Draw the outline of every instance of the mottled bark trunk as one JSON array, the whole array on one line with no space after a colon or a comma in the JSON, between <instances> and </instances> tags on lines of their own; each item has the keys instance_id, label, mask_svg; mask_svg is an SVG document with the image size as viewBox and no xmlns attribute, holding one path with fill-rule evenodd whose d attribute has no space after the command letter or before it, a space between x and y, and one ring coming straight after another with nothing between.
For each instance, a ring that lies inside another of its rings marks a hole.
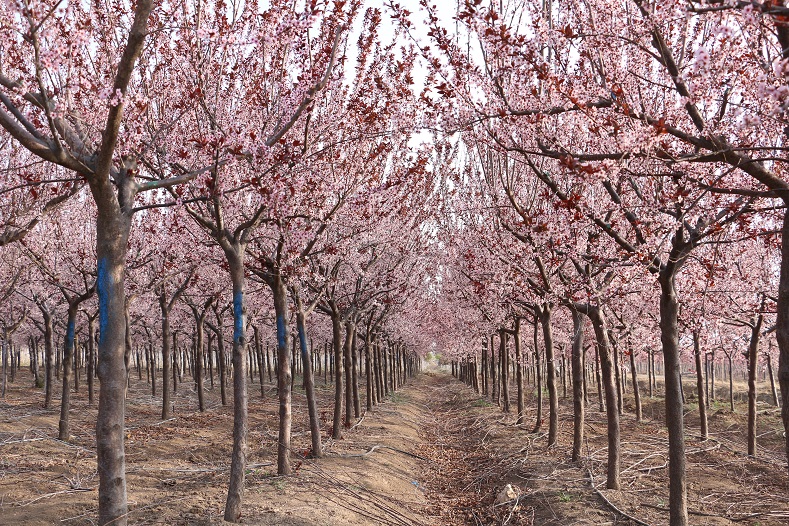
<instances>
[{"instance_id":1,"label":"mottled bark trunk","mask_svg":"<svg viewBox=\"0 0 789 526\"><path fill-rule=\"evenodd\" d=\"M224 520L230 522L239 522L241 518L247 458L248 412L247 367L246 358L247 354L246 321L246 304L244 262L244 246L235 245L232 252L225 250L229 265L233 290L233 348L232 352L234 408L233 441L231 457L230 476L228 491L224 513ZM225 381L222 326L218 325L217 339L220 351L220 382L223 387Z\"/></svg>"},{"instance_id":2,"label":"mottled bark trunk","mask_svg":"<svg viewBox=\"0 0 789 526\"><path fill-rule=\"evenodd\" d=\"M273 276L270 284L273 293L277 330L277 356L279 411L278 474L285 475L292 473L290 458L292 417L291 368L289 342L287 292L281 277L278 273Z\"/></svg>"},{"instance_id":3,"label":"mottled bark trunk","mask_svg":"<svg viewBox=\"0 0 789 526\"><path fill-rule=\"evenodd\" d=\"M131 219L122 212L104 209L100 204L97 222L97 286L99 309L100 339L98 349L98 376L100 381L98 411L96 427L97 445L97 460L99 479L99 525L126 526L128 509L126 491L124 430L127 380L127 334L126 301L124 284L127 243Z\"/></svg>"},{"instance_id":4,"label":"mottled bark trunk","mask_svg":"<svg viewBox=\"0 0 789 526\"><path fill-rule=\"evenodd\" d=\"M671 526L686 526L688 522L687 507L686 466L684 430L683 399L681 381L680 360L678 344L678 317L679 305L675 288L675 273L669 270L662 270L660 274L661 291L660 304L660 323L664 360L666 418L669 435L669 465L670 495L669 500Z\"/></svg>"}]
</instances>

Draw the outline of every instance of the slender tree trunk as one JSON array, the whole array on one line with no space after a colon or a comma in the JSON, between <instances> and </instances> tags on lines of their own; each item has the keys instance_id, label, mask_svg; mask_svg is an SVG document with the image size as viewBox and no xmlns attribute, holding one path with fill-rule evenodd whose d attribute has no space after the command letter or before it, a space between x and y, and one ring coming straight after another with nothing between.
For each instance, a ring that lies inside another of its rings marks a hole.
<instances>
[{"instance_id":1,"label":"slender tree trunk","mask_svg":"<svg viewBox=\"0 0 789 526\"><path fill-rule=\"evenodd\" d=\"M95 360L95 317L88 317L88 340L87 344L88 350L88 354L86 368L89 404L92 405L94 401L94 380L95 372L94 368Z\"/></svg>"},{"instance_id":2,"label":"slender tree trunk","mask_svg":"<svg viewBox=\"0 0 789 526\"><path fill-rule=\"evenodd\" d=\"M619 413L616 408L617 398L617 388L615 384L614 366L609 345L605 319L599 307L590 307L588 311L595 332L600 358L600 363L607 407L608 447L607 489L620 489L620 458L621 454L620 443Z\"/></svg>"},{"instance_id":3,"label":"slender tree trunk","mask_svg":"<svg viewBox=\"0 0 789 526\"><path fill-rule=\"evenodd\" d=\"M732 357L730 352L726 354L728 365L729 389L729 395L730 409L733 414L735 410L733 398L733 378L732 361Z\"/></svg>"},{"instance_id":4,"label":"slender tree trunk","mask_svg":"<svg viewBox=\"0 0 789 526\"><path fill-rule=\"evenodd\" d=\"M573 393L574 427L572 457L572 462L580 462L584 436L585 414L585 404L583 398L584 371L583 366L583 319L581 314L572 308L573 326L572 351L572 373Z\"/></svg>"},{"instance_id":5,"label":"slender tree trunk","mask_svg":"<svg viewBox=\"0 0 789 526\"><path fill-rule=\"evenodd\" d=\"M635 409L637 422L642 422L642 407L640 395L640 391L638 381L638 375L635 360L635 349L630 349L629 353L629 357L631 373L631 378L634 396Z\"/></svg>"},{"instance_id":6,"label":"slender tree trunk","mask_svg":"<svg viewBox=\"0 0 789 526\"><path fill-rule=\"evenodd\" d=\"M773 405L779 408L779 402L778 397L772 364L771 353L767 351L766 356L766 362L768 374L770 382Z\"/></svg>"},{"instance_id":7,"label":"slender tree trunk","mask_svg":"<svg viewBox=\"0 0 789 526\"><path fill-rule=\"evenodd\" d=\"M357 336L357 328L355 324L353 326L351 342L351 372L352 384L353 404L354 418L360 418L360 403L358 379L359 379L358 353Z\"/></svg>"},{"instance_id":8,"label":"slender tree trunk","mask_svg":"<svg viewBox=\"0 0 789 526\"><path fill-rule=\"evenodd\" d=\"M604 412L606 410L605 399L602 384L601 374L600 367L600 357L599 348L596 344L595 349L595 364L594 362L595 370L594 370L596 381L598 394L599 410L600 412Z\"/></svg>"},{"instance_id":9,"label":"slender tree trunk","mask_svg":"<svg viewBox=\"0 0 789 526\"><path fill-rule=\"evenodd\" d=\"M63 368L61 407L59 423L59 440L64 441L68 441L70 436L69 426L70 397L72 365L75 343L75 327L78 303L69 306L66 333L64 340L64 347L62 364Z\"/></svg>"},{"instance_id":10,"label":"slender tree trunk","mask_svg":"<svg viewBox=\"0 0 789 526\"><path fill-rule=\"evenodd\" d=\"M688 526L687 505L686 466L684 430L683 400L678 342L678 319L679 303L676 295L674 266L660 270L661 291L660 304L660 323L664 360L666 419L669 435L669 466L670 496L669 501L671 526Z\"/></svg>"},{"instance_id":11,"label":"slender tree trunk","mask_svg":"<svg viewBox=\"0 0 789 526\"><path fill-rule=\"evenodd\" d=\"M354 328L352 322L346 320L345 325L345 339L343 347L343 365L345 372L345 411L344 426L347 430L351 425L351 417L353 409L353 398L351 357L353 333Z\"/></svg>"},{"instance_id":12,"label":"slender tree trunk","mask_svg":"<svg viewBox=\"0 0 789 526\"><path fill-rule=\"evenodd\" d=\"M42 310L44 325L45 375L45 395L44 408L51 408L52 393L54 380L53 365L53 324L52 317L48 310Z\"/></svg>"},{"instance_id":13,"label":"slender tree trunk","mask_svg":"<svg viewBox=\"0 0 789 526\"><path fill-rule=\"evenodd\" d=\"M781 395L781 413L784 430L785 446L785 453L789 461L789 211L785 210L784 215L781 234L781 261L777 303L776 336L779 348L778 379ZM789 202L785 198L784 203Z\"/></svg>"},{"instance_id":14,"label":"slender tree trunk","mask_svg":"<svg viewBox=\"0 0 789 526\"><path fill-rule=\"evenodd\" d=\"M542 370L540 361L539 344L539 330L538 326L539 320L536 315L534 319L533 333L534 355L534 366L535 374L537 399L536 406L537 413L535 426L532 432L535 433L540 430L543 422L543 404L542 381Z\"/></svg>"},{"instance_id":15,"label":"slender tree trunk","mask_svg":"<svg viewBox=\"0 0 789 526\"><path fill-rule=\"evenodd\" d=\"M167 299L163 291L159 295L159 301L161 314L162 332L162 349L163 371L162 394L162 410L161 417L163 421L171 418L171 402L169 381L171 365L170 334L169 312Z\"/></svg>"},{"instance_id":16,"label":"slender tree trunk","mask_svg":"<svg viewBox=\"0 0 789 526\"><path fill-rule=\"evenodd\" d=\"M757 362L761 327L763 322L763 314L759 313L756 320L752 323L748 359L748 418L747 431L748 455L754 456L756 453L756 419L757 385L756 387Z\"/></svg>"},{"instance_id":17,"label":"slender tree trunk","mask_svg":"<svg viewBox=\"0 0 789 526\"><path fill-rule=\"evenodd\" d=\"M482 395L487 396L489 392L488 385L488 366L487 347L488 349L487 341L487 337L483 337L482 354L481 362L482 376Z\"/></svg>"},{"instance_id":18,"label":"slender tree trunk","mask_svg":"<svg viewBox=\"0 0 789 526\"><path fill-rule=\"evenodd\" d=\"M322 449L320 433L320 424L314 388L314 379L312 367L309 358L309 352L306 337L305 316L303 310L297 309L296 315L297 327L300 345L301 355L305 363L303 375L307 399L311 436L312 451L310 455L314 458L320 458L322 455Z\"/></svg>"},{"instance_id":19,"label":"slender tree trunk","mask_svg":"<svg viewBox=\"0 0 789 526\"><path fill-rule=\"evenodd\" d=\"M257 326L253 326L255 348L258 358L259 365L258 368L258 373L260 385L261 395L261 399L265 399L265 395L264 374L265 365L263 353L259 337L259 330Z\"/></svg>"},{"instance_id":20,"label":"slender tree trunk","mask_svg":"<svg viewBox=\"0 0 789 526\"><path fill-rule=\"evenodd\" d=\"M524 416L524 397L523 370L520 335L521 319L516 316L513 335L515 351L516 373L517 397L517 417L516 424L519 425L523 424Z\"/></svg>"},{"instance_id":21,"label":"slender tree trunk","mask_svg":"<svg viewBox=\"0 0 789 526\"><path fill-rule=\"evenodd\" d=\"M340 314L335 305L332 304L332 314L331 314L333 334L334 365L335 383L335 392L332 437L336 440L341 437L342 415L343 379L342 360L343 355L342 338L342 330Z\"/></svg>"},{"instance_id":22,"label":"slender tree trunk","mask_svg":"<svg viewBox=\"0 0 789 526\"><path fill-rule=\"evenodd\" d=\"M507 414L510 410L509 383L509 353L507 347L508 332L507 334L502 328L500 331L500 355L501 375L503 411Z\"/></svg>"},{"instance_id":23,"label":"slender tree trunk","mask_svg":"<svg viewBox=\"0 0 789 526\"><path fill-rule=\"evenodd\" d=\"M204 336L204 326L205 312L199 314L195 312L196 319L195 342L193 356L193 367L194 377L196 384L199 411L205 412L203 374L203 358Z\"/></svg>"},{"instance_id":24,"label":"slender tree trunk","mask_svg":"<svg viewBox=\"0 0 789 526\"><path fill-rule=\"evenodd\" d=\"M270 284L273 294L277 328L277 356L279 411L278 473L282 475L287 475L292 473L290 458L292 415L291 408L292 402L291 383L292 385L289 342L287 295L286 288L279 273L275 273Z\"/></svg>"},{"instance_id":25,"label":"slender tree trunk","mask_svg":"<svg viewBox=\"0 0 789 526\"><path fill-rule=\"evenodd\" d=\"M703 440L708 440L708 431L706 395L705 390L701 356L700 340L698 331L693 331L692 335L693 339L694 353L694 357L696 369L697 390L700 424L700 433Z\"/></svg>"},{"instance_id":26,"label":"slender tree trunk","mask_svg":"<svg viewBox=\"0 0 789 526\"><path fill-rule=\"evenodd\" d=\"M558 396L556 384L556 373L551 323L551 305L546 303L536 310L543 328L543 337L545 348L546 376L549 399L549 420L548 447L556 446L558 433Z\"/></svg>"},{"instance_id":27,"label":"slender tree trunk","mask_svg":"<svg viewBox=\"0 0 789 526\"><path fill-rule=\"evenodd\" d=\"M225 250L230 269L231 279L233 287L233 349L232 353L233 375L234 408L233 441L228 492L224 514L224 520L230 522L239 522L241 518L247 455L248 417L248 398L246 364L246 353L247 341L245 332L246 324L246 309L244 264L243 259L244 247L236 244L231 251ZM220 352L220 387L224 390L224 360L222 326L218 323L217 339Z\"/></svg>"}]
</instances>

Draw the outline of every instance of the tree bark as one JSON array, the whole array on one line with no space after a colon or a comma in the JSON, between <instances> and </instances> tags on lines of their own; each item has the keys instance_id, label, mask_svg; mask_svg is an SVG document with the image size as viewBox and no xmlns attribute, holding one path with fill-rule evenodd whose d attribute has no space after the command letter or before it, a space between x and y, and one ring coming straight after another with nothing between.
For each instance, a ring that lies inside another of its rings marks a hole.
<instances>
[{"instance_id":1,"label":"tree bark","mask_svg":"<svg viewBox=\"0 0 789 526\"><path fill-rule=\"evenodd\" d=\"M270 284L273 294L277 328L277 357L279 410L278 475L287 475L292 473L290 458L292 417L292 402L291 383L292 385L289 342L287 295L286 288L279 273L275 272Z\"/></svg>"},{"instance_id":2,"label":"tree bark","mask_svg":"<svg viewBox=\"0 0 789 526\"><path fill-rule=\"evenodd\" d=\"M586 313L590 318L595 332L600 358L600 364L607 408L608 448L607 489L620 489L620 457L621 453L620 442L619 413L616 408L617 398L617 388L615 384L614 366L609 345L605 318L599 307L589 307Z\"/></svg>"},{"instance_id":3,"label":"tree bark","mask_svg":"<svg viewBox=\"0 0 789 526\"><path fill-rule=\"evenodd\" d=\"M779 350L778 379L781 395L781 413L784 430L786 456L789 462L789 212L785 209L781 233L781 261L777 305L776 334ZM785 198L784 203L789 203Z\"/></svg>"},{"instance_id":4,"label":"tree bark","mask_svg":"<svg viewBox=\"0 0 789 526\"><path fill-rule=\"evenodd\" d=\"M239 522L241 518L247 457L248 415L248 401L246 352L247 342L245 331L246 327L246 300L245 296L244 247L236 243L231 250L224 250L228 261L233 289L233 348L232 353L234 408L233 441L231 457L230 476L228 491L224 513L224 520L230 522ZM217 337L220 354L220 387L224 390L224 362L222 326L218 317Z\"/></svg>"},{"instance_id":5,"label":"tree bark","mask_svg":"<svg viewBox=\"0 0 789 526\"><path fill-rule=\"evenodd\" d=\"M696 369L697 390L700 424L700 433L703 440L708 440L707 404L702 365L700 343L698 330L692 332L694 351L694 357Z\"/></svg>"},{"instance_id":6,"label":"tree bark","mask_svg":"<svg viewBox=\"0 0 789 526\"><path fill-rule=\"evenodd\" d=\"M515 351L516 373L517 397L517 417L516 424L519 425L523 424L524 416L524 397L523 370L520 335L521 319L516 316L513 335Z\"/></svg>"},{"instance_id":7,"label":"tree bark","mask_svg":"<svg viewBox=\"0 0 789 526\"><path fill-rule=\"evenodd\" d=\"M683 405L677 323L679 307L675 286L675 267L671 265L663 268L660 272L661 295L660 300L660 323L664 360L666 419L669 435L669 468L670 492L669 505L671 526L688 526L687 506L686 467Z\"/></svg>"},{"instance_id":8,"label":"tree bark","mask_svg":"<svg viewBox=\"0 0 789 526\"><path fill-rule=\"evenodd\" d=\"M309 351L306 336L306 321L304 312L297 305L296 320L302 358L305 364L303 374L307 400L311 435L311 439L312 449L311 454L312 458L320 458L322 455L322 449L320 433L320 424L314 388L314 379L313 370L309 356Z\"/></svg>"},{"instance_id":9,"label":"tree bark","mask_svg":"<svg viewBox=\"0 0 789 526\"><path fill-rule=\"evenodd\" d=\"M759 313L756 319L751 323L751 333L748 357L748 416L747 431L748 455L754 456L756 453L756 413L757 391L756 380L758 357L758 353L761 327L763 322L763 314Z\"/></svg>"},{"instance_id":10,"label":"tree bark","mask_svg":"<svg viewBox=\"0 0 789 526\"><path fill-rule=\"evenodd\" d=\"M572 462L580 462L584 436L585 414L585 405L583 397L584 370L583 367L583 319L581 313L574 309L571 309L573 320L572 357L572 375L573 393L574 427L572 457Z\"/></svg>"},{"instance_id":11,"label":"tree bark","mask_svg":"<svg viewBox=\"0 0 789 526\"><path fill-rule=\"evenodd\" d=\"M336 440L341 437L342 417L343 376L342 363L343 354L342 339L342 330L340 314L334 302L330 303L333 334L334 365L335 383L334 411L333 418L332 437Z\"/></svg>"},{"instance_id":12,"label":"tree bark","mask_svg":"<svg viewBox=\"0 0 789 526\"><path fill-rule=\"evenodd\" d=\"M631 373L631 378L634 396L635 409L637 422L642 422L642 407L640 395L640 391L638 381L638 377L635 360L635 349L629 349L629 357Z\"/></svg>"},{"instance_id":13,"label":"tree bark","mask_svg":"<svg viewBox=\"0 0 789 526\"><path fill-rule=\"evenodd\" d=\"M549 420L548 447L556 446L558 433L558 396L556 384L556 373L551 324L551 312L552 306L546 303L536 309L543 329L543 337L545 349L546 373L547 386L549 398Z\"/></svg>"}]
</instances>

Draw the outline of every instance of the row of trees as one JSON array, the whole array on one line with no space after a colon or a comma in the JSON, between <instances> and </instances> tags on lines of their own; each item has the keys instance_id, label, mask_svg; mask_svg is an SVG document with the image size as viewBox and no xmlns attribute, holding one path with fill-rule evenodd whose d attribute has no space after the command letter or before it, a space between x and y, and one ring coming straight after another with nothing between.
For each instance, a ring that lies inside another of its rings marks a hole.
<instances>
[{"instance_id":1,"label":"row of trees","mask_svg":"<svg viewBox=\"0 0 789 526\"><path fill-rule=\"evenodd\" d=\"M61 318L65 366L77 331L92 344L91 319L97 320L99 523L123 524L126 512L122 423L130 347L142 337L158 342L165 379L177 368L173 332L195 334L195 348L202 349L201 326L216 334L232 330L232 346L219 368L233 370L234 442L226 520L239 520L243 485L250 332L275 333L280 427L279 472L289 473L290 371L294 332L303 361L309 362L309 332L322 330L333 343L335 371L353 371L355 333L373 350L376 333L417 352L434 350L458 360L478 356L483 338L488 350L479 370L507 372L507 337L513 336L517 364L523 320L531 322L547 369L535 368L535 381L548 385L549 443L556 442L556 346L570 349L577 432L583 428L584 331L593 333L606 407L618 407L623 374L620 351L635 360L645 347L662 357L669 442L671 524L687 524L681 349L688 346L701 387L704 353L716 348L746 350L754 376L760 339L775 333L784 423L789 428L789 244L786 211L785 145L789 9L779 2L547 0L460 4L451 23L425 1L417 14L394 2L386 10L364 9L360 1L256 4L178 2L162 5L142 0L133 5L89 6L28 1L3 7L0 123L6 131L7 169L2 172L3 324L23 342L35 321L44 337ZM609 410L608 486L618 487L619 411ZM414 83L420 60L426 70L424 87ZM391 37L380 35L384 18L393 21ZM335 428L341 413L342 393L336 395ZM163 418L170 406L163 381Z\"/></svg>"}]
</instances>

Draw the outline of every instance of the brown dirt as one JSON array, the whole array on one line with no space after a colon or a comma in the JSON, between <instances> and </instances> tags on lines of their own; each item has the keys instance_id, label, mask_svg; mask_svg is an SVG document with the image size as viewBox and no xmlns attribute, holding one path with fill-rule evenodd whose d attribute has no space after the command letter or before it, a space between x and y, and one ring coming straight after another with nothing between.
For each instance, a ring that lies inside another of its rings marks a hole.
<instances>
[{"instance_id":1,"label":"brown dirt","mask_svg":"<svg viewBox=\"0 0 789 526\"><path fill-rule=\"evenodd\" d=\"M299 467L294 477L276 477L276 404L271 387L261 401L259 384L250 385L250 451L243 519L246 524L300 526L334 524L441 525L472 524L631 524L591 489L590 472L596 486L616 508L653 526L667 525L666 431L657 419L637 424L627 411L623 419L623 490L605 491L605 420L592 393L587 422L586 460L578 466L569 461L572 424L570 400L561 401L559 447L546 449L546 435L532 432L534 413L529 400L525 426L514 426L514 414L504 415L498 408L444 373L423 374L370 413L340 441L325 440L327 457L316 461L301 457L309 446L305 399L300 387L294 391L294 451ZM232 420L232 409L218 404L218 387L208 393L208 411L195 413L195 395L190 385L179 386L175 401L177 418L163 422L158 421L160 399L151 398L145 380L132 379L127 412L127 466L131 524L204 525L220 524L226 490ZM42 391L29 388L30 379L22 373L0 405L0 524L37 525L87 525L95 523L97 486L93 429L96 408L87 406L85 389L73 396L72 439L69 444L56 441L58 409L41 409ZM789 522L789 485L782 452L782 432L777 409L759 405L760 454L754 459L744 456L744 408L734 413L715 405L710 416L712 440L703 442L693 437L697 424L692 400L688 400L688 447L691 524L741 524L777 525ZM326 428L332 409L332 388L319 381L319 408ZM495 504L498 493L509 483L520 493L517 503ZM645 398L645 416L659 418L662 413L662 400Z\"/></svg>"}]
</instances>

